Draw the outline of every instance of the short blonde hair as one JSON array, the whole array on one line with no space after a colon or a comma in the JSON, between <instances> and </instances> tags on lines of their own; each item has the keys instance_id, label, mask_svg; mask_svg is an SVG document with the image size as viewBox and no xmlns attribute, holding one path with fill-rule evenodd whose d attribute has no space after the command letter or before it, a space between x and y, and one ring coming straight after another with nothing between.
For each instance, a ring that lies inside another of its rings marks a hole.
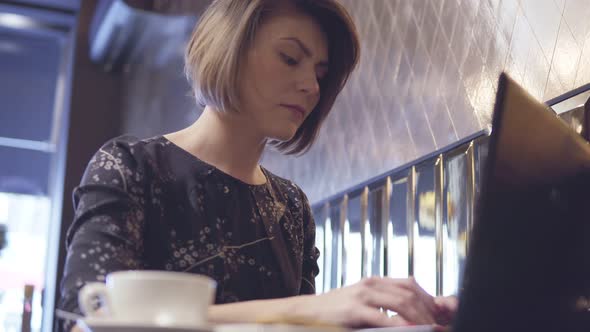
<instances>
[{"instance_id":1,"label":"short blonde hair","mask_svg":"<svg viewBox=\"0 0 590 332\"><path fill-rule=\"evenodd\" d=\"M215 0L204 13L193 31L185 52L185 72L195 94L197 102L203 106L209 105L220 110L239 110L239 94L237 81L242 60L254 40L257 27L277 4L278 0ZM329 70L327 76L320 81L320 100L291 140L282 142L275 141L270 143L280 151L287 154L300 154L306 152L316 139L321 125L332 108L336 98L343 88L360 57L360 49L357 32L352 19L343 6L335 0L291 0L298 9L314 18L327 36L329 55Z\"/></svg>"}]
</instances>

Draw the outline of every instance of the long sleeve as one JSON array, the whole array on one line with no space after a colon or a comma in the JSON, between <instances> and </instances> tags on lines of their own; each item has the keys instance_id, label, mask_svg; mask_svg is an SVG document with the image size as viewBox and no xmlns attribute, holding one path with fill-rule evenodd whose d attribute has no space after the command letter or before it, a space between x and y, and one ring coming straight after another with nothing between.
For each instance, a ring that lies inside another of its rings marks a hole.
<instances>
[{"instance_id":1,"label":"long sleeve","mask_svg":"<svg viewBox=\"0 0 590 332\"><path fill-rule=\"evenodd\" d=\"M310 205L306 195L302 192L301 192L303 199L302 201L303 205L304 249L303 256L302 277L302 281L300 290L300 294L316 294L315 283L315 279L319 272L319 267L317 263L320 253L315 244L315 239L316 233L314 220Z\"/></svg>"},{"instance_id":2,"label":"long sleeve","mask_svg":"<svg viewBox=\"0 0 590 332\"><path fill-rule=\"evenodd\" d=\"M87 282L104 281L107 274L113 271L139 269L145 264L142 259L144 247L145 209L146 201L145 172L140 162L134 155L134 148L123 141L111 141L103 146L90 161L80 184L74 191L74 199L75 215L74 220L68 231L66 240L67 252L64 273L61 283L61 292L60 309L70 312L80 313L77 301L78 292ZM71 327L72 322L65 322L63 326L66 331Z\"/></svg>"}]
</instances>

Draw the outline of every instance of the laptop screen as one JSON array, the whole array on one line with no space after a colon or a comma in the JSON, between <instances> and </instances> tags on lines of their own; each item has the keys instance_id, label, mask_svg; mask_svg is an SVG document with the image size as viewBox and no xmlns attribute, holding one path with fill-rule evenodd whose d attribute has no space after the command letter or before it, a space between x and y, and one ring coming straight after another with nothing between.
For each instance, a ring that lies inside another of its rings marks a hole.
<instances>
[{"instance_id":1,"label":"laptop screen","mask_svg":"<svg viewBox=\"0 0 590 332\"><path fill-rule=\"evenodd\" d=\"M469 250L458 310L452 331L590 331L590 145L560 120L543 104L537 101L506 75L501 74L493 118L493 127L490 139L489 155L484 170L484 177Z\"/></svg>"}]
</instances>

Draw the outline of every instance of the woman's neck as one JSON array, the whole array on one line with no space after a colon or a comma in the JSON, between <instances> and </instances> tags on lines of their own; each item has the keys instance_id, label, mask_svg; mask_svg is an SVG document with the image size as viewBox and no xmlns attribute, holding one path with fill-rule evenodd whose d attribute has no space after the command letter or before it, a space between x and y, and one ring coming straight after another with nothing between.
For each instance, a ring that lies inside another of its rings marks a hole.
<instances>
[{"instance_id":1,"label":"woman's neck","mask_svg":"<svg viewBox=\"0 0 590 332\"><path fill-rule=\"evenodd\" d=\"M245 118L238 113L222 113L212 109L207 106L197 121L190 126L178 132L165 135L166 138L203 161L214 166L224 172L247 183L254 184L262 184L266 182L266 178L260 167L259 162L266 144L266 139L256 134Z\"/></svg>"}]
</instances>

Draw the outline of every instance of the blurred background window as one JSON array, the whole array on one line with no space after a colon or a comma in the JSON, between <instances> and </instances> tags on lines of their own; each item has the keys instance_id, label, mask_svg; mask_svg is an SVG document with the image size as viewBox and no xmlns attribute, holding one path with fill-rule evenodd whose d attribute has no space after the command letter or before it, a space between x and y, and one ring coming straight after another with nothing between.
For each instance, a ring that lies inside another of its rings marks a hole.
<instances>
[{"instance_id":1,"label":"blurred background window","mask_svg":"<svg viewBox=\"0 0 590 332\"><path fill-rule=\"evenodd\" d=\"M48 267L54 264L50 246L52 234L59 231L59 218L55 218L55 209L61 208L60 173L59 163L65 157L61 147L65 145L64 124L67 112L67 101L72 33L79 1L56 1L0 1L0 226L0 331L41 331L43 317L43 297L46 287L54 288L54 282L46 279Z\"/></svg>"}]
</instances>

